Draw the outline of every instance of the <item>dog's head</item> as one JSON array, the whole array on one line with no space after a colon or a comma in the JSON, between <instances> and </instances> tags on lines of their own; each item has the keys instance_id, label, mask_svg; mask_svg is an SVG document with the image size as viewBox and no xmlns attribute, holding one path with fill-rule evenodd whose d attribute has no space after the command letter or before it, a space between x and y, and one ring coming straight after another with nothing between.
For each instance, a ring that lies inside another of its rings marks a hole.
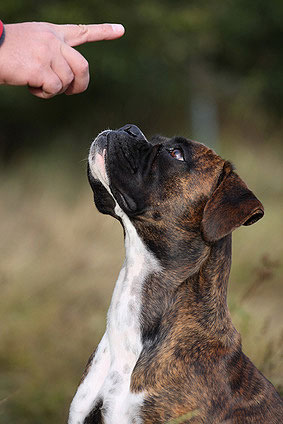
<instances>
[{"instance_id":1,"label":"dog's head","mask_svg":"<svg viewBox=\"0 0 283 424\"><path fill-rule=\"evenodd\" d=\"M233 231L236 227L252 224L263 216L263 206L234 171L232 165L220 157L213 151L202 144L179 137L168 138L157 136L148 141L140 129L133 125L127 125L118 130L107 130L98 135L90 149L88 171L89 180L94 193L95 203L99 211L121 219L121 212L127 215L147 245L159 256L160 251L169 251L173 254L176 249L188 249L192 252L194 243L197 251L202 246L215 242Z\"/></svg>"}]
</instances>

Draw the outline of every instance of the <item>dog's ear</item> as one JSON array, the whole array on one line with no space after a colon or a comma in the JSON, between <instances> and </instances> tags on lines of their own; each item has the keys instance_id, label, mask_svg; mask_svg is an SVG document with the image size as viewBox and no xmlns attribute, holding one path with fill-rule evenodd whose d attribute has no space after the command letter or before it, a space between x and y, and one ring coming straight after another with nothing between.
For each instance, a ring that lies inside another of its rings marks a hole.
<instances>
[{"instance_id":1,"label":"dog's ear","mask_svg":"<svg viewBox=\"0 0 283 424\"><path fill-rule=\"evenodd\" d=\"M208 201L204 209L202 224L202 232L205 240L211 242L218 240L230 233L236 228L242 225L248 226L258 221L264 214L264 209L262 204L248 188L244 182L240 178L233 170L232 166L229 162L225 162L221 176L222 180L213 193L211 198Z\"/></svg>"}]
</instances>

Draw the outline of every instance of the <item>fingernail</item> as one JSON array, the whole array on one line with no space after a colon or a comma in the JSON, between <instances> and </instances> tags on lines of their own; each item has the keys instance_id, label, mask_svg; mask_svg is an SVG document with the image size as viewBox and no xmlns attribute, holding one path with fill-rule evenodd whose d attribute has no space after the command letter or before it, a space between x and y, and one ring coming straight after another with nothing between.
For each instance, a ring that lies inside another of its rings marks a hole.
<instances>
[{"instance_id":1,"label":"fingernail","mask_svg":"<svg viewBox=\"0 0 283 424\"><path fill-rule=\"evenodd\" d=\"M118 33L120 34L125 32L125 29L123 25L119 24L111 24L113 31L113 32Z\"/></svg>"}]
</instances>

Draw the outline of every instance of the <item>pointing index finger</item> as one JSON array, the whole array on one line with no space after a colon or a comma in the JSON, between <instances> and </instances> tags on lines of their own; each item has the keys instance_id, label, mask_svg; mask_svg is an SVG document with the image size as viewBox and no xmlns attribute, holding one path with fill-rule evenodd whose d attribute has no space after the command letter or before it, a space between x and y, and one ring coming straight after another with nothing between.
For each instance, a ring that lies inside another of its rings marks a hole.
<instances>
[{"instance_id":1,"label":"pointing index finger","mask_svg":"<svg viewBox=\"0 0 283 424\"><path fill-rule=\"evenodd\" d=\"M112 40L120 37L124 34L125 30L122 24L101 24L79 25L68 24L66 25L56 25L56 32L60 32L63 37L65 42L69 45L73 47L87 42L91 42L105 40Z\"/></svg>"}]
</instances>

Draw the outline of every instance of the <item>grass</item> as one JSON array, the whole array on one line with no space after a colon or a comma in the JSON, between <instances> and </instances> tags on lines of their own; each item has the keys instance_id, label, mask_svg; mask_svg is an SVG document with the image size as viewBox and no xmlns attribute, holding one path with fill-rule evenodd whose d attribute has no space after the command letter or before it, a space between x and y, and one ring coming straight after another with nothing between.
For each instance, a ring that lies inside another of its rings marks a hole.
<instances>
[{"instance_id":1,"label":"grass","mask_svg":"<svg viewBox=\"0 0 283 424\"><path fill-rule=\"evenodd\" d=\"M171 420L166 423L167 424L184 424L188 422L191 418L197 417L198 413L198 410L194 410L194 411L189 412L184 415L181 416L177 418Z\"/></svg>"},{"instance_id":2,"label":"grass","mask_svg":"<svg viewBox=\"0 0 283 424\"><path fill-rule=\"evenodd\" d=\"M13 165L1 175L0 234L0 285L1 289L0 308L1 325L0 346L0 421L4 424L41 424L65 422L68 408L88 357L103 334L105 326L105 316L115 281L124 256L122 231L119 224L109 217L98 214L92 203L92 196L85 177L85 164L78 161L66 161L62 154L55 161L53 157L45 154ZM230 140L227 136L227 143L223 144L223 155L234 162L241 176L265 204L266 214L263 220L251 227L238 229L234 234L233 263L229 293L229 303L235 325L242 334L244 351L281 392L283 391L282 368L282 308L280 304L283 269L282 259L283 248L281 214L283 204L282 173L280 161L283 149L275 144L272 150L270 144L246 145L238 140Z\"/></svg>"}]
</instances>

